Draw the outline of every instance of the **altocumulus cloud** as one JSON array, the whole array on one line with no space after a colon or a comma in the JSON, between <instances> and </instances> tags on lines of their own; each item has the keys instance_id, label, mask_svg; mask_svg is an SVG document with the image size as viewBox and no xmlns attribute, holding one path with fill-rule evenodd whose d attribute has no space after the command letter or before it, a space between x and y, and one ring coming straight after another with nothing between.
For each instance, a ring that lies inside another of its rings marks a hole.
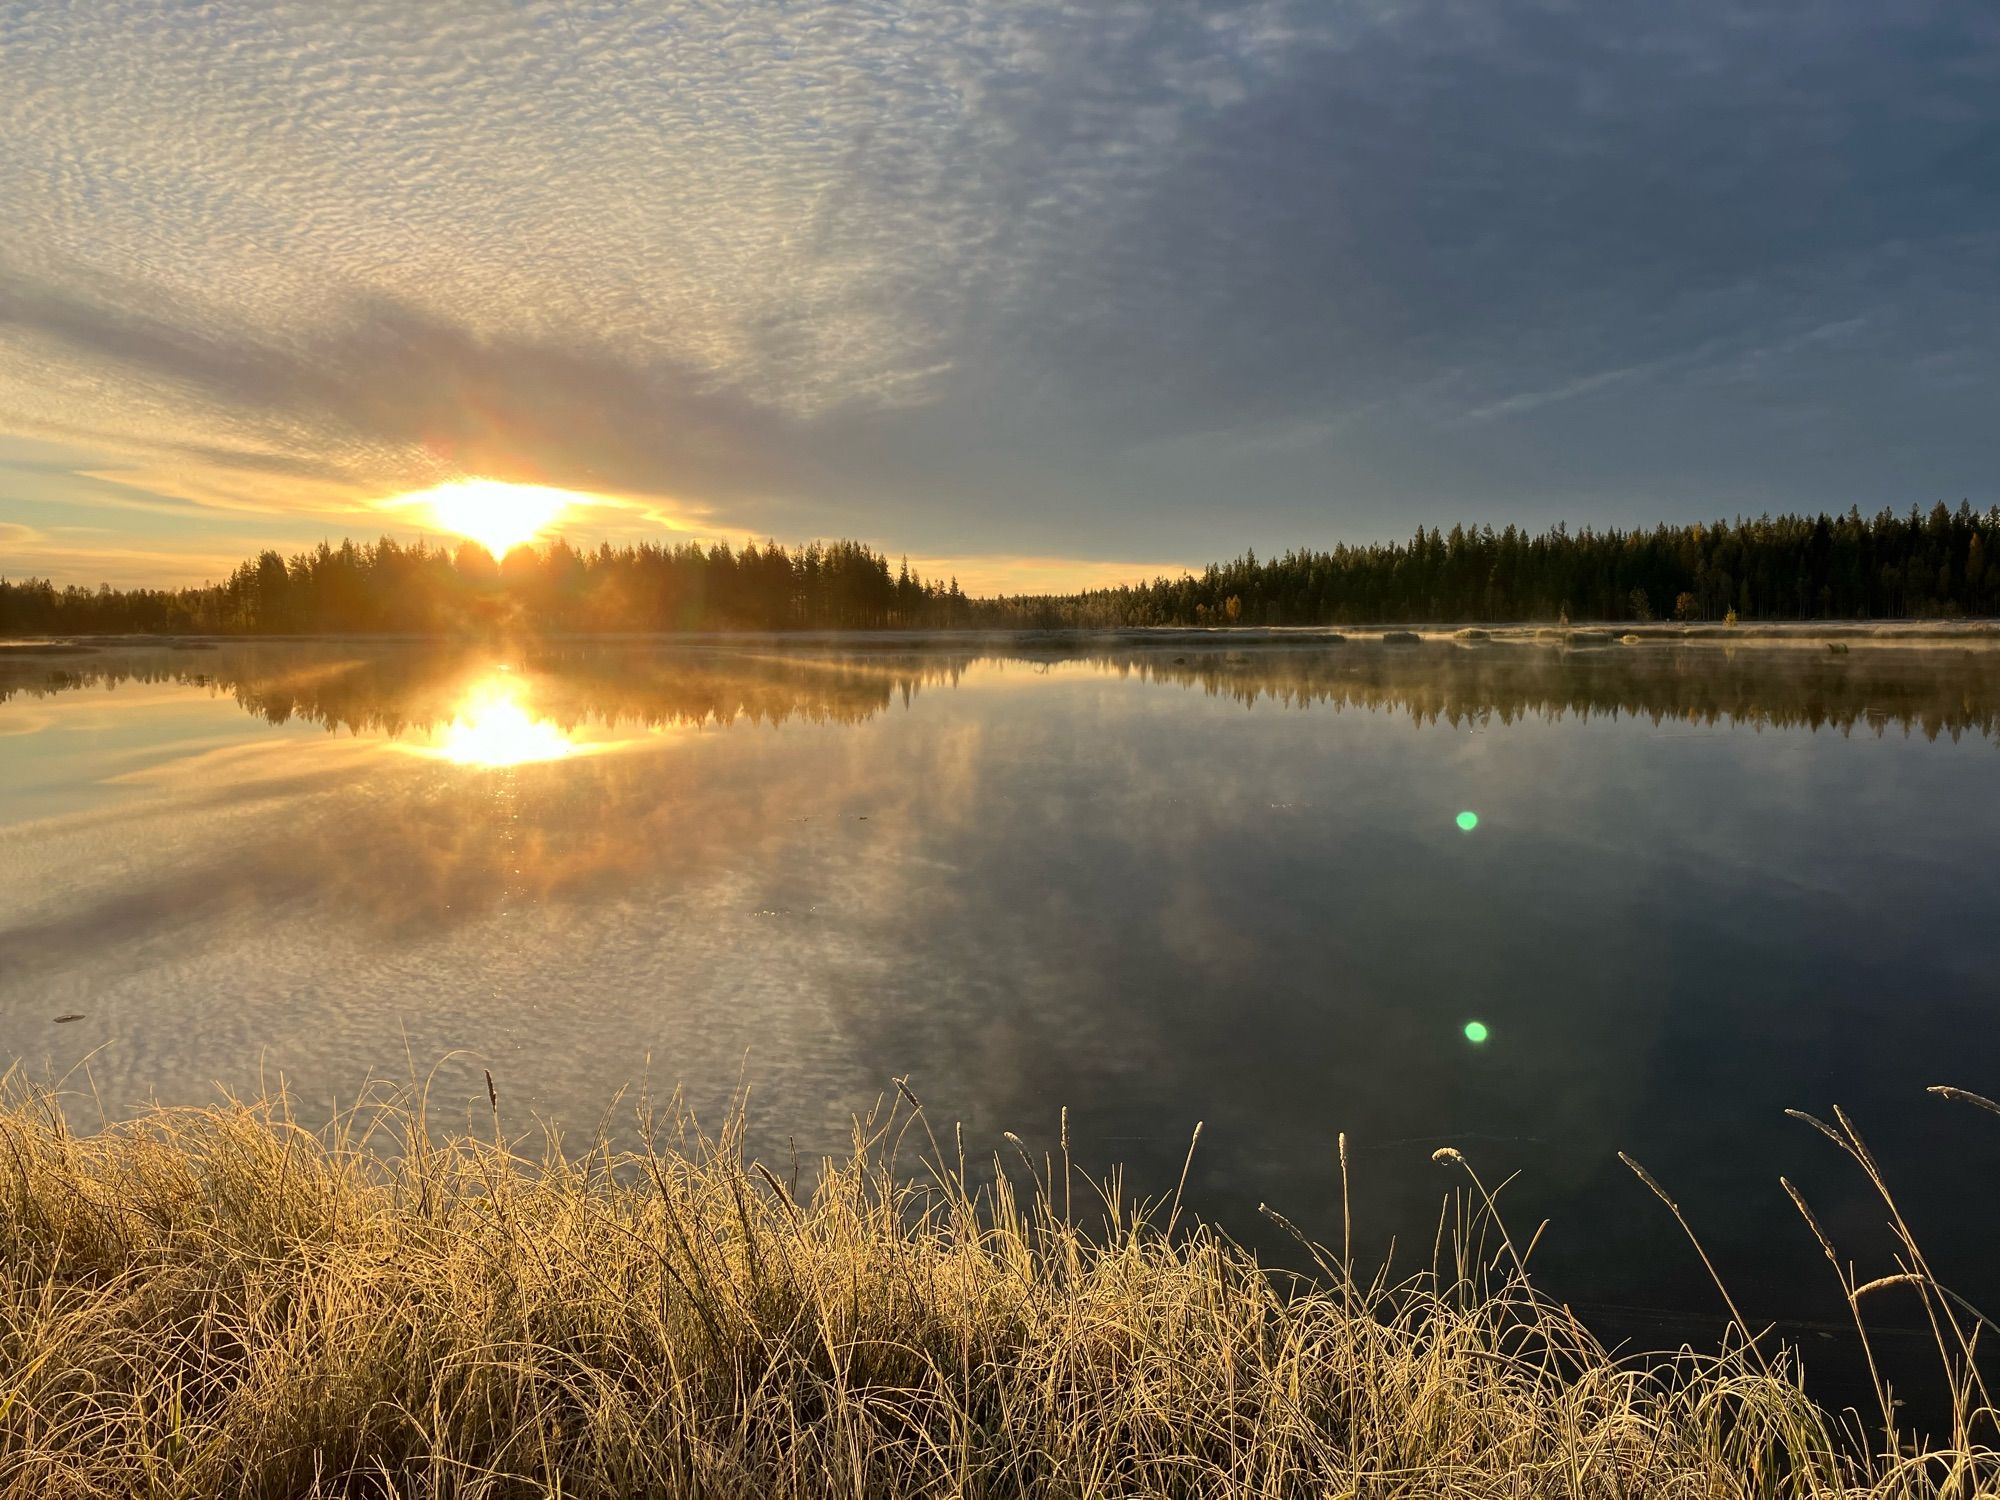
<instances>
[{"instance_id":1,"label":"altocumulus cloud","mask_svg":"<svg viewBox=\"0 0 2000 1500\"><path fill-rule=\"evenodd\" d=\"M717 528L862 534L932 556L1178 557L1469 518L1621 520L1771 505L1874 504L1978 493L2000 450L1985 408L2000 359L2000 13L1948 4L1684 7L1375 0L1094 4L210 4L23 0L0 6L0 432L61 445L189 508L329 517L463 470L623 494L649 514ZM104 490L53 492L18 465L0 478L40 527Z\"/></svg>"}]
</instances>

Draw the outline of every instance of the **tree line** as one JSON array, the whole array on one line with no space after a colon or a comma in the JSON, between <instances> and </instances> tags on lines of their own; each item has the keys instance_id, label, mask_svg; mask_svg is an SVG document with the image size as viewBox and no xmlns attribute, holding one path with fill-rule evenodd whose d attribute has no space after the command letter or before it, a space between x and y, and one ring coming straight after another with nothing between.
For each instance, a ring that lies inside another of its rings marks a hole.
<instances>
[{"instance_id":1,"label":"tree line","mask_svg":"<svg viewBox=\"0 0 2000 1500\"><path fill-rule=\"evenodd\" d=\"M1963 501L1956 510L1797 515L1636 529L1420 528L1410 541L1294 550L1264 561L1253 553L1175 578L1072 594L969 599L956 584L924 579L861 543L637 545L580 550L560 539L493 558L479 545L326 544L288 558L268 550L217 584L174 590L55 587L48 580L0 581L0 634L438 632L499 628L576 632L1113 626L1336 625L1357 623L1941 618L2000 614L2000 570L1991 561L2000 505L1980 513Z\"/></svg>"},{"instance_id":2,"label":"tree line","mask_svg":"<svg viewBox=\"0 0 2000 1500\"><path fill-rule=\"evenodd\" d=\"M498 629L583 632L948 627L968 621L972 607L956 582L927 581L860 543L844 541L789 550L778 544L641 544L581 551L562 539L511 550L502 561L469 540L452 549L384 537L375 543L326 543L288 558L271 549L243 563L223 583L177 589L57 588L44 578L0 583L0 633L118 633L285 634L333 632L449 633Z\"/></svg>"},{"instance_id":3,"label":"tree line","mask_svg":"<svg viewBox=\"0 0 2000 1500\"><path fill-rule=\"evenodd\" d=\"M1010 622L1043 626L1185 626L1600 621L1945 618L2000 614L2000 570L1990 557L2000 525L2000 505L1979 513L1963 501L1955 511L1940 503L1927 512L1784 516L1626 530L1556 527L1535 535L1513 525L1419 529L1411 541L1292 551L1265 561L1250 553L1195 574L1068 596L1016 597L998 603Z\"/></svg>"}]
</instances>

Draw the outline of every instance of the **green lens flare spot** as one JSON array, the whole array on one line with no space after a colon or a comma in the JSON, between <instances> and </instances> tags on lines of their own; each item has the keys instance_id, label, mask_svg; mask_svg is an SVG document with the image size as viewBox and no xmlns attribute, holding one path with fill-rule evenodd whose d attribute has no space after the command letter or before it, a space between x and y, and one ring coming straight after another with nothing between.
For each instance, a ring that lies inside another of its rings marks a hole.
<instances>
[{"instance_id":1,"label":"green lens flare spot","mask_svg":"<svg viewBox=\"0 0 2000 1500\"><path fill-rule=\"evenodd\" d=\"M1482 1021L1474 1020L1466 1023L1463 1029L1463 1034L1468 1041L1476 1045L1485 1043L1489 1036L1489 1029Z\"/></svg>"},{"instance_id":2,"label":"green lens flare spot","mask_svg":"<svg viewBox=\"0 0 2000 1500\"><path fill-rule=\"evenodd\" d=\"M1471 832L1479 825L1478 813L1468 810L1458 813L1455 820L1458 828L1465 832Z\"/></svg>"}]
</instances>

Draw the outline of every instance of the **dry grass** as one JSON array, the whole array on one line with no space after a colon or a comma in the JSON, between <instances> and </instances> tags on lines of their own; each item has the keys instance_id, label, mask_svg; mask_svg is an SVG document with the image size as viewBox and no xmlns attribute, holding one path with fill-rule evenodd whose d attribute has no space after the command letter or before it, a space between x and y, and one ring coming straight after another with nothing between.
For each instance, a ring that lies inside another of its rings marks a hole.
<instances>
[{"instance_id":1,"label":"dry grass","mask_svg":"<svg viewBox=\"0 0 2000 1500\"><path fill-rule=\"evenodd\" d=\"M0 1111L0 1492L10 1496L739 1496L743 1497L1058 1496L1694 1496L1975 1495L2000 1483L1969 1351L1976 1316L1936 1291L1919 1256L1910 1265L1959 1374L1960 1417L1940 1450L1919 1455L1897 1434L1844 1432L1805 1397L1783 1356L1740 1337L1718 1356L1617 1361L1532 1287L1469 1166L1444 1152L1468 1205L1431 1273L1397 1285L1357 1284L1341 1253L1316 1249L1320 1278L1283 1282L1169 1203L1136 1215L1111 1188L1094 1197L1062 1158L1013 1164L975 1191L955 1142L937 1142L907 1094L858 1128L851 1160L826 1164L808 1192L743 1159L736 1125L707 1140L670 1113L642 1152L523 1155L495 1137L432 1139L418 1100L375 1104L318 1133L295 1125L281 1101L154 1113L78 1135L52 1098L16 1088Z\"/></svg>"}]
</instances>

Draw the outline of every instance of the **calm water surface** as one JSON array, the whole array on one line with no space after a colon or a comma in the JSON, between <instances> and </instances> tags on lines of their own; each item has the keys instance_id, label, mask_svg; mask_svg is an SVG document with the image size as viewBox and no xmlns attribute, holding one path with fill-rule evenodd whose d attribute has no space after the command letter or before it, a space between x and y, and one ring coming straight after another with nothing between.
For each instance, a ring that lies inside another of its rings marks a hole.
<instances>
[{"instance_id":1,"label":"calm water surface","mask_svg":"<svg viewBox=\"0 0 2000 1500\"><path fill-rule=\"evenodd\" d=\"M1128 1163L1136 1186L1170 1188L1195 1121L1207 1122L1191 1183L1197 1208L1261 1244L1260 1199L1320 1234L1339 1235L1336 1133L1351 1140L1357 1247L1427 1260L1448 1178L1430 1152L1455 1144L1506 1194L1518 1226L1552 1221L1537 1255L1548 1283L1622 1338L1701 1338L1715 1298L1659 1205L1616 1161L1628 1149L1676 1193L1754 1317L1781 1319L1809 1348L1845 1316L1826 1266L1776 1183L1790 1175L1869 1275L1889 1270L1880 1212L1824 1142L1781 1110L1847 1108L1874 1143L1945 1274L1976 1300L1998 1301L2000 1122L1922 1093L1937 1082L2000 1095L2000 651L1481 644L933 650L825 642L801 648L631 646L475 652L338 644L116 649L0 660L0 1053L93 1090L111 1111L285 1082L307 1112L434 1066L433 1110L483 1109L488 1066L518 1121L535 1111L587 1133L625 1084L680 1085L710 1118L747 1086L762 1152L829 1150L897 1074L984 1147L1010 1127L1041 1149L1065 1104L1087 1161Z\"/></svg>"}]
</instances>

